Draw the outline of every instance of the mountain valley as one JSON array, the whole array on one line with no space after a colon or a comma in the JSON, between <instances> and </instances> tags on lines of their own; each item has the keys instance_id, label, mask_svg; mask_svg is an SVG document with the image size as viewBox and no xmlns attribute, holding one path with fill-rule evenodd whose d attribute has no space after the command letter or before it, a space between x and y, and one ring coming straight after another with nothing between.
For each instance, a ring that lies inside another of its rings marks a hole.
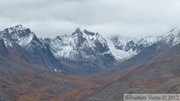
<instances>
[{"instance_id":1,"label":"mountain valley","mask_svg":"<svg viewBox=\"0 0 180 101\"><path fill-rule=\"evenodd\" d=\"M171 30L166 34L162 36L150 36L143 38L126 38L122 36L117 36L109 38L105 38L99 33L86 30L86 29L82 31L79 27L71 34L58 36L54 38L38 38L35 33L28 28L24 28L21 24L13 27L7 28L0 32L0 101L112 101L110 100L116 101L123 100L123 93L180 93L179 89L180 81L179 75L180 71L180 62L179 64L180 56L180 30L179 28Z\"/></svg>"}]
</instances>

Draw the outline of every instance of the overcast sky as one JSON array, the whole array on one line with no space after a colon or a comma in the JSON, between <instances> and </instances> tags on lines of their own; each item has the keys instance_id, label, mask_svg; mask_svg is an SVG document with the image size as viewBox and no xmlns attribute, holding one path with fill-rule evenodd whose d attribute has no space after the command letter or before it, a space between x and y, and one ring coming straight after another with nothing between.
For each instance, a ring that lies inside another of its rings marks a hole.
<instances>
[{"instance_id":1,"label":"overcast sky","mask_svg":"<svg viewBox=\"0 0 180 101\"><path fill-rule=\"evenodd\" d=\"M140 37L150 35L161 35L165 33L173 28L180 27L180 0L0 0L0 31L8 27L14 26L18 24L22 24L25 28L26 26L36 33L38 37L54 37L58 35L70 34L78 27L92 31L97 32L105 36L109 36L113 34L119 34L125 36L136 37Z\"/></svg>"}]
</instances>

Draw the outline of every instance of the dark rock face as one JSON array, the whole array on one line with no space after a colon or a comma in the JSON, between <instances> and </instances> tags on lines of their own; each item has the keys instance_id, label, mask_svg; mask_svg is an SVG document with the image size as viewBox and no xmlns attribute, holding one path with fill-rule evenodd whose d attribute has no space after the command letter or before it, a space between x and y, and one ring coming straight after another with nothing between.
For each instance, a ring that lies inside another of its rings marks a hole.
<instances>
[{"instance_id":1,"label":"dark rock face","mask_svg":"<svg viewBox=\"0 0 180 101\"><path fill-rule=\"evenodd\" d=\"M0 39L0 55L3 56L7 56L8 55L8 51L4 43L3 39Z\"/></svg>"},{"instance_id":2,"label":"dark rock face","mask_svg":"<svg viewBox=\"0 0 180 101\"><path fill-rule=\"evenodd\" d=\"M94 35L96 34L93 32L87 31L85 28L84 32L85 34L93 36Z\"/></svg>"},{"instance_id":3,"label":"dark rock face","mask_svg":"<svg viewBox=\"0 0 180 101\"><path fill-rule=\"evenodd\" d=\"M115 63L115 59L113 55L111 53L107 53L111 51L110 50L107 44L103 44L98 40L96 40L95 42L96 48L95 46L95 50L97 54L98 55L97 57L99 57L102 62L102 64L104 64L106 66L113 66L111 65ZM99 55L98 54L100 54L102 55ZM103 54L101 53L105 53Z\"/></svg>"}]
</instances>

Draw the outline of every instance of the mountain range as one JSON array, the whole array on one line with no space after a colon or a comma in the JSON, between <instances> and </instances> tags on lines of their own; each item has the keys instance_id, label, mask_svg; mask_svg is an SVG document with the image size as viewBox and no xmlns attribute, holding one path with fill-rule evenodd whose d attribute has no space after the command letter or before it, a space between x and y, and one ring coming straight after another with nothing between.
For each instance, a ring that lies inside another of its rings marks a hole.
<instances>
[{"instance_id":1,"label":"mountain range","mask_svg":"<svg viewBox=\"0 0 180 101\"><path fill-rule=\"evenodd\" d=\"M26 28L21 25L18 25L13 27L7 28L0 32L0 38L4 40L5 45L9 51L16 54L22 58L29 63L41 65L46 67L57 72L68 73L94 73L99 72L104 69L116 65L119 61L122 62L128 59L137 54L143 50L147 47L160 40L160 37L151 36L139 39L130 39L119 36L114 37L110 38L104 38L98 33L87 31L86 28L83 32L79 27L70 35L57 36L57 37L53 39L49 38L38 38L35 33L28 28Z\"/></svg>"},{"instance_id":2,"label":"mountain range","mask_svg":"<svg viewBox=\"0 0 180 101\"><path fill-rule=\"evenodd\" d=\"M179 61L180 45L180 29L178 28L171 30L163 36L149 36L142 38L127 38L120 35L108 38L101 36L101 34L97 32L92 32L85 29L82 31L79 27L71 34L58 36L54 38L38 38L35 33L28 28L24 28L21 24L13 27L7 28L0 32L0 101L67 101L107 101L111 100L116 101L123 100L123 93L179 93L179 80L180 65Z\"/></svg>"}]
</instances>

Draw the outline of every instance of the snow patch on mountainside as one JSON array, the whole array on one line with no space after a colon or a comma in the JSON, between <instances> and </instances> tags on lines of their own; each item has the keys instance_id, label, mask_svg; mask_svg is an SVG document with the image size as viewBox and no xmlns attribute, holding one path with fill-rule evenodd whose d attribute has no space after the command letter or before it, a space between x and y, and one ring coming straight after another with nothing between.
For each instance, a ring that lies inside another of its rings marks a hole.
<instances>
[{"instance_id":1,"label":"snow patch on mountainside","mask_svg":"<svg viewBox=\"0 0 180 101\"><path fill-rule=\"evenodd\" d=\"M34 34L31 34L27 36L22 38L18 38L18 42L17 42L21 47L25 47L33 40Z\"/></svg>"},{"instance_id":2,"label":"snow patch on mountainside","mask_svg":"<svg viewBox=\"0 0 180 101\"><path fill-rule=\"evenodd\" d=\"M136 44L140 45L141 44L145 46L143 47L147 47L153 44L161 39L161 36L147 36L147 37L139 39L138 43Z\"/></svg>"},{"instance_id":3,"label":"snow patch on mountainside","mask_svg":"<svg viewBox=\"0 0 180 101\"><path fill-rule=\"evenodd\" d=\"M179 44L180 42L180 28L176 28L170 31L165 35L163 36L162 41L166 42L164 43L169 43L173 45L173 46Z\"/></svg>"},{"instance_id":4,"label":"snow patch on mountainside","mask_svg":"<svg viewBox=\"0 0 180 101\"><path fill-rule=\"evenodd\" d=\"M142 51L143 49L153 44L161 39L161 37L155 36L150 36L143 38L135 39L137 38L128 38L121 36L116 36L110 39L106 39L108 40L108 43L112 52L112 53L116 58L118 61L122 61L128 59Z\"/></svg>"},{"instance_id":5,"label":"snow patch on mountainside","mask_svg":"<svg viewBox=\"0 0 180 101\"><path fill-rule=\"evenodd\" d=\"M116 49L112 41L113 40L107 39L108 44L111 52L114 56L116 59L116 60L121 61L131 58L131 57L137 53L134 52L126 52L122 50Z\"/></svg>"}]
</instances>

